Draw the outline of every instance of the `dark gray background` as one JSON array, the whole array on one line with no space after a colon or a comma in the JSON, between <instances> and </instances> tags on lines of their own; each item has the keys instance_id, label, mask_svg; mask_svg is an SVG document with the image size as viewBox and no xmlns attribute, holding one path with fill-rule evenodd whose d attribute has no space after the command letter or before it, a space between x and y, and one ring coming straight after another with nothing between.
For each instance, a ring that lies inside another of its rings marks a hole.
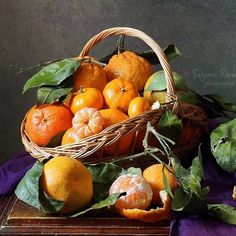
<instances>
[{"instance_id":1,"label":"dark gray background","mask_svg":"<svg viewBox=\"0 0 236 236\"><path fill-rule=\"evenodd\" d=\"M23 85L30 74L24 74L17 78L14 70L10 68L11 64L23 67L34 65L46 61L58 58L70 57L78 55L84 44L95 34L106 28L117 26L129 26L142 30L151 36L163 47L172 43L176 44L182 53L182 57L171 63L173 69L183 75L191 88L200 93L219 93L236 103L235 91L236 87L236 13L236 1L224 0L177 1L171 0L160 1L150 0L121 0L117 1L105 0L59 0L55 1L49 0L0 0L0 78L1 82L0 89L0 164L11 157L14 153L23 148L21 143L19 130L21 121L25 113L35 102L35 91L28 92L24 95L21 94ZM102 56L112 51L116 37L104 41L91 51L94 56ZM128 39L127 45L131 48L146 49L145 45L136 39Z\"/></svg>"}]
</instances>

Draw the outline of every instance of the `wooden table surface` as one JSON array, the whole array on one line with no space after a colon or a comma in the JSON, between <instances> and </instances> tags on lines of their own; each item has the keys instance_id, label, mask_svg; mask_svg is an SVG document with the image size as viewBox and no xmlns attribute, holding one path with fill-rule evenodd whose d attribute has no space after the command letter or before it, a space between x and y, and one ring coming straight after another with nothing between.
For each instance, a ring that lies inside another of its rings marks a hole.
<instances>
[{"instance_id":1,"label":"wooden table surface","mask_svg":"<svg viewBox=\"0 0 236 236\"><path fill-rule=\"evenodd\" d=\"M169 221L163 221L153 224L145 223L121 217L105 209L96 212L92 212L80 217L74 218L45 215L36 209L24 203L16 198L15 195L7 197L0 197L0 235L169 235Z\"/></svg>"}]
</instances>

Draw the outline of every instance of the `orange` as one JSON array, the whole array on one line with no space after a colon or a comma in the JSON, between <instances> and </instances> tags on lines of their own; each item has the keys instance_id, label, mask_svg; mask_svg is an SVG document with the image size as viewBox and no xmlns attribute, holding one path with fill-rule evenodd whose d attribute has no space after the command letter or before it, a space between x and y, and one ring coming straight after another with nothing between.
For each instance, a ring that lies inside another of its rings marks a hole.
<instances>
[{"instance_id":1,"label":"orange","mask_svg":"<svg viewBox=\"0 0 236 236\"><path fill-rule=\"evenodd\" d=\"M70 108L73 113L75 113L79 110L86 107L90 107L94 108L98 110L102 108L104 102L102 94L99 89L93 88L83 88L81 87L72 97L70 101Z\"/></svg>"},{"instance_id":2,"label":"orange","mask_svg":"<svg viewBox=\"0 0 236 236\"><path fill-rule=\"evenodd\" d=\"M153 191L153 197L152 202L154 203L158 203L161 201L159 193L160 193L160 191L165 189L163 181L163 171L162 173L163 165L161 164L155 164L153 165L148 167L143 171L143 175L147 182L150 184ZM172 191L175 190L178 185L177 179L176 178L173 173L169 172L164 166L164 172L166 176L168 182ZM173 172L173 168L171 166L167 166L169 170Z\"/></svg>"},{"instance_id":3,"label":"orange","mask_svg":"<svg viewBox=\"0 0 236 236\"><path fill-rule=\"evenodd\" d=\"M118 213L128 218L137 220L145 222L154 223L161 220L169 218L171 207L171 201L169 196L164 189L160 193L161 198L161 202L163 205L163 206L155 208L151 208L150 210L134 209L129 209L114 207L113 209Z\"/></svg>"},{"instance_id":4,"label":"orange","mask_svg":"<svg viewBox=\"0 0 236 236\"><path fill-rule=\"evenodd\" d=\"M60 213L67 214L83 208L88 205L92 198L93 194L92 176L87 168L79 161L71 157L63 156L58 156L49 160L44 166L43 172L40 181L40 185L43 190L51 197L55 199L60 201L64 201L64 207L60 211Z\"/></svg>"},{"instance_id":5,"label":"orange","mask_svg":"<svg viewBox=\"0 0 236 236\"><path fill-rule=\"evenodd\" d=\"M78 143L80 139L79 136L74 128L69 128L65 133L62 138L62 142L61 145L76 143Z\"/></svg>"},{"instance_id":6,"label":"orange","mask_svg":"<svg viewBox=\"0 0 236 236\"><path fill-rule=\"evenodd\" d=\"M46 146L54 136L55 136L66 130L72 126L72 122L73 114L67 106L60 104L55 103L53 104L49 104L37 106L32 107L28 112L26 116L25 129L27 134L33 142L40 146Z\"/></svg>"},{"instance_id":7,"label":"orange","mask_svg":"<svg viewBox=\"0 0 236 236\"><path fill-rule=\"evenodd\" d=\"M134 83L124 79L120 77L109 82L105 87L103 91L103 95L105 100L105 102L109 108L115 108L127 112L130 101L134 98L138 96L139 96L139 94Z\"/></svg>"},{"instance_id":8,"label":"orange","mask_svg":"<svg viewBox=\"0 0 236 236\"><path fill-rule=\"evenodd\" d=\"M128 114L130 118L134 117L140 114L145 111L150 110L150 106L148 100L144 99L146 98L141 97L137 97L133 99L132 99L130 103L129 104L128 110Z\"/></svg>"},{"instance_id":9,"label":"orange","mask_svg":"<svg viewBox=\"0 0 236 236\"><path fill-rule=\"evenodd\" d=\"M85 62L76 70L73 77L74 81L74 91L75 91L79 90L81 86L86 87L91 87L96 88L101 91L102 91L105 86L107 82L107 78L106 73L102 66L99 65L95 63Z\"/></svg>"},{"instance_id":10,"label":"orange","mask_svg":"<svg viewBox=\"0 0 236 236\"><path fill-rule=\"evenodd\" d=\"M124 196L122 196L116 201L115 206L121 209L133 209L135 208L144 210L148 208L151 202L152 196L153 195L152 190L150 186L142 176L136 175L126 174L118 177L113 183L110 188L109 193L110 195L116 193L120 193L124 192L127 194Z\"/></svg>"},{"instance_id":11,"label":"orange","mask_svg":"<svg viewBox=\"0 0 236 236\"><path fill-rule=\"evenodd\" d=\"M125 79L133 82L136 86L138 90L138 91L142 91L144 88L145 83L151 74L153 73L151 64L146 60L140 56L139 57L136 53L129 51L125 51L125 52L115 55L110 59L108 64L105 68L107 75L109 81L119 77L121 76L125 78Z\"/></svg>"},{"instance_id":12,"label":"orange","mask_svg":"<svg viewBox=\"0 0 236 236\"><path fill-rule=\"evenodd\" d=\"M115 142L109 146L104 149L104 151L108 154L112 155L119 154L124 154L129 152L129 149L132 143L134 135L135 134L131 133L123 137L119 140ZM129 117L124 113L116 109L104 109L99 111L104 121L104 125L103 127L104 129L112 125L125 120L129 119Z\"/></svg>"},{"instance_id":13,"label":"orange","mask_svg":"<svg viewBox=\"0 0 236 236\"><path fill-rule=\"evenodd\" d=\"M102 129L103 127L104 121L100 113L94 108L88 108L86 107L76 112L74 118L72 119L72 123L73 127L76 131L76 132L80 139L99 133Z\"/></svg>"}]
</instances>

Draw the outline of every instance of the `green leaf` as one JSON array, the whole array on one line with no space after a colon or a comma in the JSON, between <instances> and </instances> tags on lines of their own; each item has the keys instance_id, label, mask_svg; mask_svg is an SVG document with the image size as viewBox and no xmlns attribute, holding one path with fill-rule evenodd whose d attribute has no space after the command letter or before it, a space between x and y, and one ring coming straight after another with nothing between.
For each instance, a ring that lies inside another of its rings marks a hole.
<instances>
[{"instance_id":1,"label":"green leaf","mask_svg":"<svg viewBox=\"0 0 236 236\"><path fill-rule=\"evenodd\" d=\"M217 94L207 94L209 95L204 95L209 98L219 106L225 111L228 111L236 113L236 104L234 104L230 102L223 97Z\"/></svg>"},{"instance_id":2,"label":"green leaf","mask_svg":"<svg viewBox=\"0 0 236 236\"><path fill-rule=\"evenodd\" d=\"M175 190L174 195L172 200L172 204L171 206L172 210L177 211L183 211L186 206L187 206L190 201L192 196L192 192L186 193L188 192L185 192L180 186Z\"/></svg>"},{"instance_id":3,"label":"green leaf","mask_svg":"<svg viewBox=\"0 0 236 236\"><path fill-rule=\"evenodd\" d=\"M43 170L43 164L38 161L33 165L33 166L25 175L21 180L17 187L15 191L16 196L21 200L30 205L39 209L40 209L39 194L39 180Z\"/></svg>"},{"instance_id":4,"label":"green leaf","mask_svg":"<svg viewBox=\"0 0 236 236\"><path fill-rule=\"evenodd\" d=\"M45 192L41 190L39 194L40 209L43 213L47 214L51 214L56 213L64 207L64 203L63 201L59 201L54 199L46 194Z\"/></svg>"},{"instance_id":5,"label":"green leaf","mask_svg":"<svg viewBox=\"0 0 236 236\"><path fill-rule=\"evenodd\" d=\"M169 61L179 56L181 56L181 52L179 50L176 46L171 44L172 45L169 45L165 48L163 50L165 54L167 57L168 61ZM137 55L139 55L148 61L153 65L161 64L156 54L153 50L148 50L141 53Z\"/></svg>"},{"instance_id":6,"label":"green leaf","mask_svg":"<svg viewBox=\"0 0 236 236\"><path fill-rule=\"evenodd\" d=\"M15 191L16 196L21 200L30 205L48 214L50 213L54 213L60 210L64 205L64 203L60 201L58 201L50 197L40 189L40 178L42 174L44 164L38 161L37 161L29 171L27 172L18 185Z\"/></svg>"},{"instance_id":7,"label":"green leaf","mask_svg":"<svg viewBox=\"0 0 236 236\"><path fill-rule=\"evenodd\" d=\"M198 98L196 94L191 90L184 91L180 90L182 91L177 91L177 93L176 93L178 97L180 102L183 103L188 103L194 105L196 105L198 101Z\"/></svg>"},{"instance_id":8,"label":"green leaf","mask_svg":"<svg viewBox=\"0 0 236 236\"><path fill-rule=\"evenodd\" d=\"M142 175L142 170L139 168L132 167L128 168L126 172L127 174L136 175Z\"/></svg>"},{"instance_id":9,"label":"green leaf","mask_svg":"<svg viewBox=\"0 0 236 236\"><path fill-rule=\"evenodd\" d=\"M45 86L56 86L60 84L68 77L73 74L85 59L78 60L72 59L68 58L70 59L64 59L48 65L48 66L43 67L40 71L28 80L24 86L23 91L24 94L28 89L38 87Z\"/></svg>"},{"instance_id":10,"label":"green leaf","mask_svg":"<svg viewBox=\"0 0 236 236\"><path fill-rule=\"evenodd\" d=\"M124 45L125 35L121 35L117 41L116 44L116 49L110 54L108 54L108 55L104 57L99 60L100 62L108 64L108 63L112 56L123 52L125 49L124 50Z\"/></svg>"},{"instance_id":11,"label":"green leaf","mask_svg":"<svg viewBox=\"0 0 236 236\"><path fill-rule=\"evenodd\" d=\"M115 181L117 177L126 173L126 171L122 168L114 164L110 163L97 163L99 164L94 164L86 165L90 172L92 176L93 180L93 188L94 192L93 197L95 201L100 201L106 197L108 195L111 184Z\"/></svg>"},{"instance_id":12,"label":"green leaf","mask_svg":"<svg viewBox=\"0 0 236 236\"><path fill-rule=\"evenodd\" d=\"M224 124L223 124L218 127L212 132L210 137L211 151L217 162L223 170L228 171L226 172L233 173L236 169L236 118Z\"/></svg>"},{"instance_id":13,"label":"green leaf","mask_svg":"<svg viewBox=\"0 0 236 236\"><path fill-rule=\"evenodd\" d=\"M149 85L145 90L146 91L163 91L167 89L167 85L165 75L163 70L159 71L158 71L153 74L152 73L151 79L152 77L152 81ZM175 72L173 72L173 78L175 86L177 90L187 90L188 88L184 79L182 76Z\"/></svg>"},{"instance_id":14,"label":"green leaf","mask_svg":"<svg viewBox=\"0 0 236 236\"><path fill-rule=\"evenodd\" d=\"M158 124L158 131L161 135L165 136L174 141L178 140L182 130L182 123L180 119L170 110L166 109L162 114L162 115Z\"/></svg>"},{"instance_id":15,"label":"green leaf","mask_svg":"<svg viewBox=\"0 0 236 236\"><path fill-rule=\"evenodd\" d=\"M229 224L236 225L236 208L233 207L225 204L208 204L209 213L213 216L219 219L220 220L225 222Z\"/></svg>"},{"instance_id":16,"label":"green leaf","mask_svg":"<svg viewBox=\"0 0 236 236\"><path fill-rule=\"evenodd\" d=\"M180 162L176 157L174 159L172 156L171 160L172 166L173 166L175 175L178 181L184 190L188 192L193 192L200 196L202 195L201 189L201 185L199 180L193 174L182 166Z\"/></svg>"},{"instance_id":17,"label":"green leaf","mask_svg":"<svg viewBox=\"0 0 236 236\"><path fill-rule=\"evenodd\" d=\"M44 87L44 86L38 89L37 98L37 105L45 104L49 104L55 102L53 101L58 101L63 97L65 98L72 90L74 88L68 88L52 87Z\"/></svg>"},{"instance_id":18,"label":"green leaf","mask_svg":"<svg viewBox=\"0 0 236 236\"><path fill-rule=\"evenodd\" d=\"M63 135L64 135L66 131L67 130L63 131L53 137L47 145L47 147L55 147L60 145L62 140Z\"/></svg>"},{"instance_id":19,"label":"green leaf","mask_svg":"<svg viewBox=\"0 0 236 236\"><path fill-rule=\"evenodd\" d=\"M138 53L132 50L126 49L127 50L135 52L138 55L142 57L148 61L153 65L161 64L156 54L153 50L148 50L141 53ZM118 49L121 52L125 51L124 44L122 36L118 39L118 40L116 44L116 50L115 50L110 54L100 59L99 61L103 63L108 63L112 56L118 54ZM165 48L163 50L167 57L168 61L169 61L179 56L181 56L181 54L179 50L176 46L171 44L172 45L169 45Z\"/></svg>"},{"instance_id":20,"label":"green leaf","mask_svg":"<svg viewBox=\"0 0 236 236\"><path fill-rule=\"evenodd\" d=\"M104 200L100 201L100 202L93 205L91 207L84 210L76 213L72 215L69 216L71 217L76 217L81 215L84 214L89 211L96 210L106 207L114 205L119 197L125 193L115 193L109 196Z\"/></svg>"},{"instance_id":21,"label":"green leaf","mask_svg":"<svg viewBox=\"0 0 236 236\"><path fill-rule=\"evenodd\" d=\"M199 145L198 152L198 156L192 160L192 164L190 168L190 173L194 175L200 182L204 177L203 167L202 160L201 145Z\"/></svg>"},{"instance_id":22,"label":"green leaf","mask_svg":"<svg viewBox=\"0 0 236 236\"><path fill-rule=\"evenodd\" d=\"M170 185L167 179L166 175L164 171L165 166L163 165L162 169L163 183L166 191L171 197L172 198L173 198L173 194L171 190Z\"/></svg>"}]
</instances>

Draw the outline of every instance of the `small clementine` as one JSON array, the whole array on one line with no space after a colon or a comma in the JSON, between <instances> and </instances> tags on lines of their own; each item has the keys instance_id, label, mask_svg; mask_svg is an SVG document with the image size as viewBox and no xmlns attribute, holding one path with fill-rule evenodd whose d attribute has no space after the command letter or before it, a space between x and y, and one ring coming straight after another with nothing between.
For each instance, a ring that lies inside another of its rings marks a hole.
<instances>
[{"instance_id":1,"label":"small clementine","mask_svg":"<svg viewBox=\"0 0 236 236\"><path fill-rule=\"evenodd\" d=\"M133 140L134 134L134 132L123 137L119 140L115 142L109 146L104 149L104 151L108 154L112 155L116 154L118 155L128 153ZM125 120L129 119L129 118L126 114L122 112L117 109L104 109L99 111L101 115L104 120L104 129L112 125Z\"/></svg>"},{"instance_id":2,"label":"small clementine","mask_svg":"<svg viewBox=\"0 0 236 236\"><path fill-rule=\"evenodd\" d=\"M98 89L94 88L83 88L81 87L72 97L70 101L70 108L73 113L75 113L81 109L85 107L89 107L94 108L98 110L102 108L104 103L102 94Z\"/></svg>"},{"instance_id":3,"label":"small clementine","mask_svg":"<svg viewBox=\"0 0 236 236\"><path fill-rule=\"evenodd\" d=\"M144 210L148 208L151 202L152 196L153 195L152 190L150 186L142 176L138 175L125 174L118 177L113 183L110 188L109 193L110 195L116 193L120 193L124 192L127 194L124 196L122 196L116 201L115 206L121 209L133 209L135 208Z\"/></svg>"},{"instance_id":4,"label":"small clementine","mask_svg":"<svg viewBox=\"0 0 236 236\"><path fill-rule=\"evenodd\" d=\"M159 193L160 193L160 191L165 189L164 183L163 180L163 174L162 169L163 171L163 165L161 164L155 164L148 167L143 171L143 175L147 182L150 184L153 191L153 197L152 202L154 203L158 203L161 201ZM170 170L171 171L173 172L173 168L171 166L167 166L167 168L164 167L164 172L168 182L172 191L176 189L178 185L177 179L176 178L172 172L171 174ZM166 169L168 168L169 170Z\"/></svg>"},{"instance_id":5,"label":"small clementine","mask_svg":"<svg viewBox=\"0 0 236 236\"><path fill-rule=\"evenodd\" d=\"M127 112L129 104L131 100L139 95L138 91L134 83L124 79L120 77L109 82L105 87L103 91L103 95L105 99L105 103L107 104L109 108L115 108Z\"/></svg>"},{"instance_id":6,"label":"small clementine","mask_svg":"<svg viewBox=\"0 0 236 236\"><path fill-rule=\"evenodd\" d=\"M104 120L100 113L94 108L91 108L85 107L75 113L75 115L72 120L72 125L80 139L91 136L91 135L99 133L103 128Z\"/></svg>"},{"instance_id":7,"label":"small clementine","mask_svg":"<svg viewBox=\"0 0 236 236\"><path fill-rule=\"evenodd\" d=\"M129 102L128 110L128 114L130 118L134 117L140 114L145 111L150 110L150 106L148 100L144 99L146 98L141 97L137 97L133 99L132 99L130 103Z\"/></svg>"}]
</instances>

